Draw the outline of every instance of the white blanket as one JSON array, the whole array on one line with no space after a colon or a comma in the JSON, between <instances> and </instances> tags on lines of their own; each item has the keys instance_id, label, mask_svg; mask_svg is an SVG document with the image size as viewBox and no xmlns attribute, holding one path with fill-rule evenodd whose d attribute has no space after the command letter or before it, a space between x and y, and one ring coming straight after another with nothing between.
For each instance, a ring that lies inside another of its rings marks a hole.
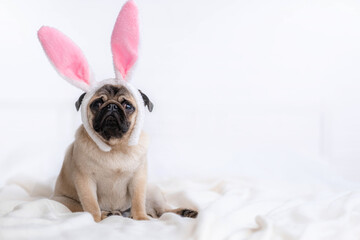
<instances>
[{"instance_id":1,"label":"white blanket","mask_svg":"<svg viewBox=\"0 0 360 240\"><path fill-rule=\"evenodd\" d=\"M294 184L264 181L255 181L250 179L176 180L159 184L169 202L175 206L192 207L197 207L200 213L197 219L183 218L171 213L164 214L160 219L147 221L136 221L118 216L112 216L96 224L89 213L72 213L64 206L47 198L52 193L53 180L43 183L30 178L19 177L9 181L0 189L0 239L146 239L199 239L203 240L220 239L284 239L345 240L360 239L360 189L355 186L338 188L332 187L328 184Z\"/></svg>"}]
</instances>

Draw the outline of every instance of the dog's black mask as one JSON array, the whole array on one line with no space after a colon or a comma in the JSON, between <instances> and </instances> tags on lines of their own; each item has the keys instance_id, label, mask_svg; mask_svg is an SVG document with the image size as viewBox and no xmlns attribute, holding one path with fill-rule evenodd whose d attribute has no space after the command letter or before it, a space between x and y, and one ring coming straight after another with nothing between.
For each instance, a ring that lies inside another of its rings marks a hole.
<instances>
[{"instance_id":1,"label":"dog's black mask","mask_svg":"<svg viewBox=\"0 0 360 240\"><path fill-rule=\"evenodd\" d=\"M130 101L129 96L130 93L128 91L125 87L119 86L105 85L96 92L97 97L92 101L89 106L91 113L92 111L93 117L92 122L93 128L102 138L106 140L110 140L110 138L120 138L129 131L131 124L131 115L135 112L135 108Z\"/></svg>"},{"instance_id":2,"label":"dog's black mask","mask_svg":"<svg viewBox=\"0 0 360 240\"><path fill-rule=\"evenodd\" d=\"M111 138L121 138L129 129L130 123L127 119L125 112L121 108L120 106L115 103L110 103L106 105L100 109L96 111L98 102L99 101L95 101L90 105L90 109L94 112L93 126L94 130L100 134L104 139L108 140Z\"/></svg>"}]
</instances>

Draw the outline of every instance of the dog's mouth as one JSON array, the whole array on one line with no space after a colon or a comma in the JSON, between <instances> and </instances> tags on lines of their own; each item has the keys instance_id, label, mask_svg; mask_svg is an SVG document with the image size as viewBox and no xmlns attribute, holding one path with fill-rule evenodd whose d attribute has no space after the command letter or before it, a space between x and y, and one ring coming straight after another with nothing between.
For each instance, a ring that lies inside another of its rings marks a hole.
<instances>
[{"instance_id":1,"label":"dog's mouth","mask_svg":"<svg viewBox=\"0 0 360 240\"><path fill-rule=\"evenodd\" d=\"M120 127L119 117L118 119L117 117L116 119L115 114L111 114L103 118L102 124L100 125L103 125L103 128L110 128L119 129Z\"/></svg>"},{"instance_id":2,"label":"dog's mouth","mask_svg":"<svg viewBox=\"0 0 360 240\"><path fill-rule=\"evenodd\" d=\"M122 115L117 112L113 112L111 113L107 113L100 119L96 119L95 117L93 127L95 131L99 133L105 140L109 140L111 138L121 138L129 129L130 124L126 120Z\"/></svg>"}]
</instances>

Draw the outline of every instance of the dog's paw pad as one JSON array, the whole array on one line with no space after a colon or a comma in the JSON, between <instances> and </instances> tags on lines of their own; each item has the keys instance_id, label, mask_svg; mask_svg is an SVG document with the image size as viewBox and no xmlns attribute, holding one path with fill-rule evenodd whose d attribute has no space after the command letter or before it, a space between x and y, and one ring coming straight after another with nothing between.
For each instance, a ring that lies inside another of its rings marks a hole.
<instances>
[{"instance_id":1,"label":"dog's paw pad","mask_svg":"<svg viewBox=\"0 0 360 240\"><path fill-rule=\"evenodd\" d=\"M198 212L194 210L188 209L182 209L178 211L177 210L177 214L178 214L183 217L196 218L198 214Z\"/></svg>"}]
</instances>

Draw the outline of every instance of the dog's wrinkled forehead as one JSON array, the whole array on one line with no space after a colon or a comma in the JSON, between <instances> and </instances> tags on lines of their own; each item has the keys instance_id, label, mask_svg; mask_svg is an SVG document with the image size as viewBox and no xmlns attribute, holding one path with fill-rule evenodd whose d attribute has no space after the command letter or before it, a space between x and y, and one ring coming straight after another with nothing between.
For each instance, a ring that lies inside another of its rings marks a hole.
<instances>
[{"instance_id":1,"label":"dog's wrinkled forehead","mask_svg":"<svg viewBox=\"0 0 360 240\"><path fill-rule=\"evenodd\" d=\"M108 84L106 85L105 85L96 91L95 95L93 96L105 96L111 99L115 99L121 96L124 96L133 99L132 95L129 91L125 86L121 86Z\"/></svg>"}]
</instances>

